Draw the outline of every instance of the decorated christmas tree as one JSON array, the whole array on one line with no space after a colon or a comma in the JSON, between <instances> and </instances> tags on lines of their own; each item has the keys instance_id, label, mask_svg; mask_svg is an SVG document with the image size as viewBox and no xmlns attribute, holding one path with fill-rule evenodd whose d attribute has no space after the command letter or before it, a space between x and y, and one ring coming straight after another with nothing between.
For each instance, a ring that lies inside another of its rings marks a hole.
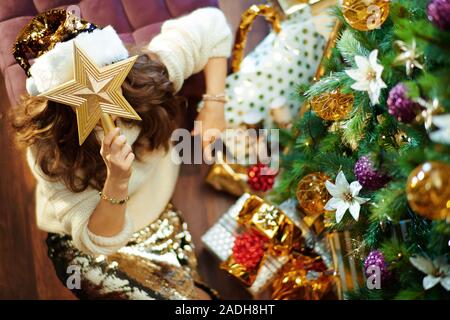
<instances>
[{"instance_id":1,"label":"decorated christmas tree","mask_svg":"<svg viewBox=\"0 0 450 320\"><path fill-rule=\"evenodd\" d=\"M364 284L357 289L346 291L347 297L365 299L450 299L450 267L448 254L450 247L450 13L450 0L413 1L393 0L358 1L346 0L334 12L340 24L334 47L324 62L324 74L311 85L298 87L298 98L304 105L303 111L291 131L286 131L283 136L289 147L282 160L282 172L274 192L277 203L292 198L298 199L298 205L305 215L325 227L317 229L320 238L332 233L346 231L351 234L351 254L370 280L373 274L372 286Z\"/></svg>"}]
</instances>

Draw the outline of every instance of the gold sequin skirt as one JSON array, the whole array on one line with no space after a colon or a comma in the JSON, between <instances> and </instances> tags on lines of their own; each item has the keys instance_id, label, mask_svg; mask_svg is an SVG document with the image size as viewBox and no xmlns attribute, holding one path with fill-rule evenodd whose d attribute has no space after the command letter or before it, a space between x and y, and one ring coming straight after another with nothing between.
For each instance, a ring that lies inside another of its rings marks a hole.
<instances>
[{"instance_id":1,"label":"gold sequin skirt","mask_svg":"<svg viewBox=\"0 0 450 320\"><path fill-rule=\"evenodd\" d=\"M169 205L156 221L141 230L134 233L127 244L112 255L91 256L82 252L75 247L70 236L58 234L49 234L47 240L49 256L53 263L59 279L80 299L125 299L129 300L158 299L197 299L197 287L208 293L213 300L218 297L217 292L201 282L197 270L197 262L191 237L186 225L179 212Z\"/></svg>"}]
</instances>

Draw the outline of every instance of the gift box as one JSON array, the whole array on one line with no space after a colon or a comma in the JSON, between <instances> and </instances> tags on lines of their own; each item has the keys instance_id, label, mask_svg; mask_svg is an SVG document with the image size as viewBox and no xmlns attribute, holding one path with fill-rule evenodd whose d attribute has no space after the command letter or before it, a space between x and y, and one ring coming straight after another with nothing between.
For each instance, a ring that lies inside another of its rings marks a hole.
<instances>
[{"instance_id":1,"label":"gift box","mask_svg":"<svg viewBox=\"0 0 450 320\"><path fill-rule=\"evenodd\" d=\"M314 235L298 217L295 211L291 211L289 205L285 205L286 211L267 202L256 196L245 193L203 236L202 240L206 247L219 258L221 268L241 281L252 295L259 295L278 278L283 276L282 269L292 258L294 252L304 254L306 249L311 256L319 256L314 250L322 248L320 242L312 239ZM244 263L239 261L236 251L236 239L245 234L250 240L252 236L249 232L253 232L264 239L263 254L254 267L249 269ZM324 251L325 257L323 261L326 269L328 269L329 259Z\"/></svg>"},{"instance_id":2,"label":"gift box","mask_svg":"<svg viewBox=\"0 0 450 320\"><path fill-rule=\"evenodd\" d=\"M284 127L298 113L299 105L293 94L295 90L295 84L306 84L311 82L323 53L324 38L316 29L309 5L305 6L281 20L279 13L274 7L266 4L252 6L241 15L241 20L236 35L232 55L231 64L233 73L228 76L226 82L226 93L229 99L225 106L225 117L229 127L235 127L245 122L245 116L251 112L257 112L263 120L264 127L272 127L272 125ZM269 23L272 28L271 32L249 53L244 57L247 38L253 24L257 17L263 17ZM278 105L279 110L272 110L272 104L281 97L285 97L283 105Z\"/></svg>"},{"instance_id":3,"label":"gift box","mask_svg":"<svg viewBox=\"0 0 450 320\"><path fill-rule=\"evenodd\" d=\"M249 272L235 263L232 259L233 248L236 236L244 232L252 222L248 221L243 223L244 216L250 213L256 204L261 204L264 202L255 196L245 193L236 202L219 220L216 224L211 227L202 237L202 241L208 249L216 255L222 262L221 267L225 269L231 274L235 276L239 279L246 285L249 292L254 295L258 295L262 292L270 285L272 280L280 269L289 259L286 255L281 255L265 254L265 257L256 271ZM264 205L264 209L266 210L271 208Z\"/></svg>"},{"instance_id":4,"label":"gift box","mask_svg":"<svg viewBox=\"0 0 450 320\"><path fill-rule=\"evenodd\" d=\"M220 151L216 154L216 161L211 167L206 177L205 181L215 189L219 191L223 191L235 196L241 196L245 193L251 193L263 197L265 193L273 187L277 175L277 171L264 164L258 162L258 157L249 158L248 154L242 152L245 150L232 150L237 153L226 156ZM251 163L257 164L249 164L241 161L243 158L252 159ZM228 143L227 145L227 155L228 153Z\"/></svg>"},{"instance_id":5,"label":"gift box","mask_svg":"<svg viewBox=\"0 0 450 320\"><path fill-rule=\"evenodd\" d=\"M328 270L320 256L314 255L293 254L288 262L282 268L272 285L272 299L277 300L319 300L325 297L334 299L336 296L331 290L333 287L335 279L332 271Z\"/></svg>"},{"instance_id":6,"label":"gift box","mask_svg":"<svg viewBox=\"0 0 450 320\"><path fill-rule=\"evenodd\" d=\"M238 164L218 163L213 164L206 177L206 183L210 185L215 189L219 191L223 191L235 196L240 196L251 191L249 186L247 182L248 181L247 174L248 169L246 166Z\"/></svg>"}]
</instances>

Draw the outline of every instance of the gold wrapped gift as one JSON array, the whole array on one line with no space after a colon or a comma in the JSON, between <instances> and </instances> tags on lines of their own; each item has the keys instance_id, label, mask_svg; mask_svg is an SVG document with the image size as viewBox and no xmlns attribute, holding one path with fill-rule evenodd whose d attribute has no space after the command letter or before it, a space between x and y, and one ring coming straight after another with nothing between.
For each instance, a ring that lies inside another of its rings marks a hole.
<instances>
[{"instance_id":1,"label":"gold wrapped gift","mask_svg":"<svg viewBox=\"0 0 450 320\"><path fill-rule=\"evenodd\" d=\"M311 256L300 254L293 254L288 263L286 263L280 271L279 275L272 284L273 291L271 296L275 300L320 300L332 290L334 278L333 275L326 271L326 267L320 256L316 255Z\"/></svg>"},{"instance_id":2,"label":"gold wrapped gift","mask_svg":"<svg viewBox=\"0 0 450 320\"><path fill-rule=\"evenodd\" d=\"M301 266L307 269L306 273L300 270L301 276L311 280L307 283L315 288L314 294L304 295L305 299L316 297L325 287L324 278L320 275L327 276L331 271L324 271L316 267L316 259L321 260L328 270L333 267L331 256L327 252L326 242L317 239L315 234L300 217L297 212L296 201L291 199L278 206L274 206L256 196L246 193L237 200L218 221L202 236L202 240L206 247L222 261L220 267L246 285L247 290L254 296L259 296L269 288L273 282L285 278L289 280L292 273L283 267L297 255L307 256L309 260L314 262L312 266L305 263ZM266 239L263 246L263 255L259 262L250 270L236 262L232 253L236 240L236 236L250 231L257 233ZM279 291L279 299L295 299L299 296L297 290L290 295L287 291ZM319 272L319 278L313 280L311 276L318 275L314 272ZM299 286L295 289L303 290Z\"/></svg>"},{"instance_id":3,"label":"gold wrapped gift","mask_svg":"<svg viewBox=\"0 0 450 320\"><path fill-rule=\"evenodd\" d=\"M257 267L253 269L249 269L242 265L236 262L233 256L230 256L225 262L221 263L220 268L223 269L238 279L242 282L249 287L253 284L264 261L264 257L262 258Z\"/></svg>"},{"instance_id":4,"label":"gold wrapped gift","mask_svg":"<svg viewBox=\"0 0 450 320\"><path fill-rule=\"evenodd\" d=\"M246 193L251 193L262 197L265 192L252 190L248 182L248 166L246 165L235 163L228 163L222 152L217 153L217 161L212 166L206 177L206 182L215 189L220 191L224 191L232 195L239 197Z\"/></svg>"},{"instance_id":5,"label":"gold wrapped gift","mask_svg":"<svg viewBox=\"0 0 450 320\"><path fill-rule=\"evenodd\" d=\"M232 255L222 263L220 267L246 284L249 288L260 274L259 270L265 265L270 265L269 269L273 270L267 274L272 278L276 275L276 271L289 259L289 255L292 250L300 245L302 241L301 235L301 231L280 209L253 195L248 197L236 218L239 224L245 228L254 230L263 235L269 240L263 257L256 268L249 270L235 261ZM270 279L266 280L268 286Z\"/></svg>"},{"instance_id":6,"label":"gold wrapped gift","mask_svg":"<svg viewBox=\"0 0 450 320\"><path fill-rule=\"evenodd\" d=\"M278 231L284 222L286 218L283 212L278 209L273 205L267 203L258 197L252 195L246 202L244 206L240 212L238 216L238 222L244 225L247 225L254 228L269 238L269 239L273 239L275 235Z\"/></svg>"},{"instance_id":7,"label":"gold wrapped gift","mask_svg":"<svg viewBox=\"0 0 450 320\"><path fill-rule=\"evenodd\" d=\"M284 212L279 209L275 206L263 201L263 200L256 196L251 196L246 202L238 216L238 222L243 225L253 228L264 235L271 240L271 245L268 249L275 255L286 255L291 251L295 244L301 244L301 232Z\"/></svg>"},{"instance_id":8,"label":"gold wrapped gift","mask_svg":"<svg viewBox=\"0 0 450 320\"><path fill-rule=\"evenodd\" d=\"M245 193L250 192L250 188L247 182L247 167L239 164L215 163L211 168L206 178L206 182L212 186L217 190L226 192L236 196L240 196Z\"/></svg>"}]
</instances>

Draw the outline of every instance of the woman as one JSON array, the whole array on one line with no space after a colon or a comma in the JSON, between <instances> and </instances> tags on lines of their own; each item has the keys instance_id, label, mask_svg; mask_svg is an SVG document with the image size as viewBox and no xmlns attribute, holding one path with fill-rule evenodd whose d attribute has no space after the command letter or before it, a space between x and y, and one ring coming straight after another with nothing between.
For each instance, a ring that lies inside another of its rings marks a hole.
<instances>
[{"instance_id":1,"label":"woman","mask_svg":"<svg viewBox=\"0 0 450 320\"><path fill-rule=\"evenodd\" d=\"M20 34L14 50L15 56L28 74L27 89L30 94L14 112L13 126L17 133L19 141L27 147L27 160L37 181L36 198L37 223L40 229L49 232L47 242L50 256L60 279L80 298L155 299L188 299L215 298L215 293L200 282L196 269L196 262L190 235L182 218L169 202L177 179L178 167L171 159L170 136L183 112L183 101L174 95L180 90L184 80L194 73L204 70L206 82L206 93L203 97L204 106L198 115L204 129L224 129L224 91L226 72L226 60L231 50L231 33L223 13L216 8L203 8L183 17L164 23L161 33L152 40L145 53L141 53L122 87L123 95L143 120L139 122L115 118L117 127L105 136L100 128L93 131L81 146L78 145L75 113L70 107L34 96L67 81L64 66L72 54L64 53L74 40L94 57L101 66L127 58L128 54L112 27L100 29L61 10L53 10L36 17ZM46 26L59 19L58 28L41 30L32 37L29 31ZM36 59L31 67L24 51L35 53ZM58 43L50 43L56 38Z\"/></svg>"}]
</instances>

